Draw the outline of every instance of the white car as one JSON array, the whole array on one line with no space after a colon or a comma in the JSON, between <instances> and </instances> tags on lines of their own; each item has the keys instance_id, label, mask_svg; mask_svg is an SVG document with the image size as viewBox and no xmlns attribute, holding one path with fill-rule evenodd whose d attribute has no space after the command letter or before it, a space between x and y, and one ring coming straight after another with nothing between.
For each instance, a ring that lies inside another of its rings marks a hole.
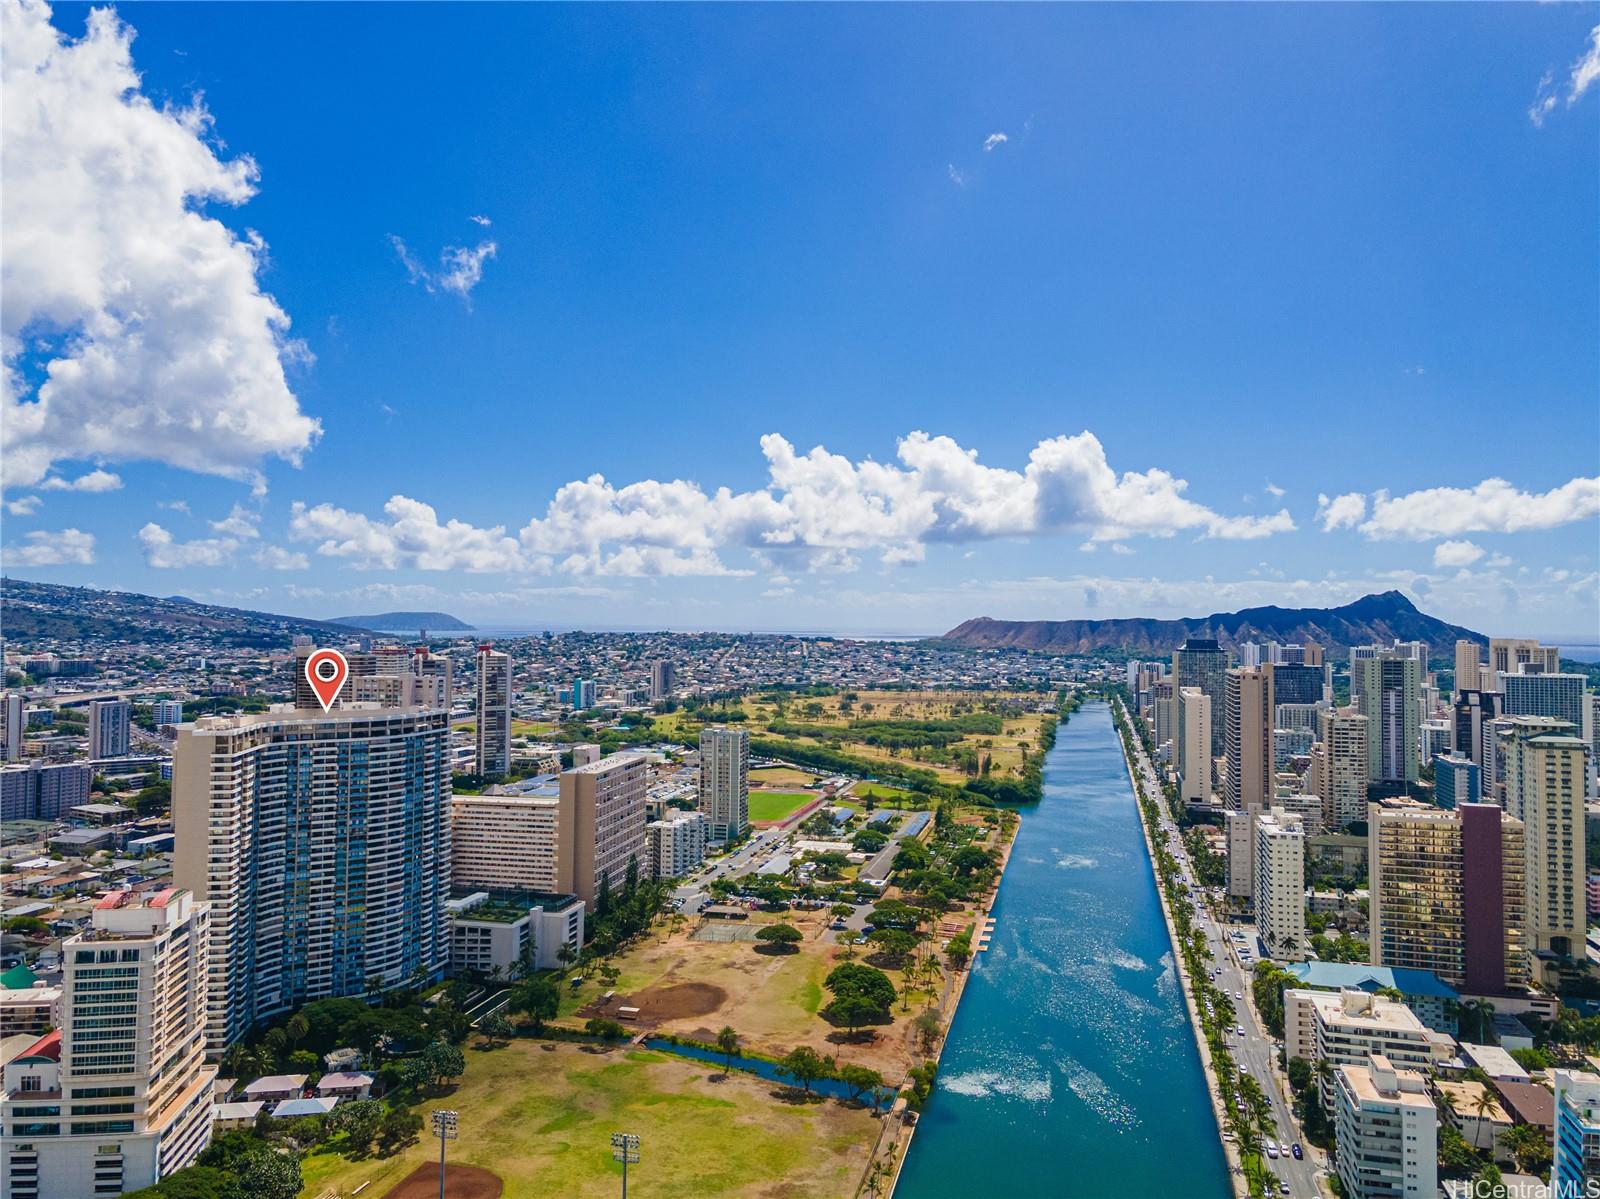
<instances>
[{"instance_id":1,"label":"white car","mask_svg":"<svg viewBox=\"0 0 1600 1199\"><path fill-rule=\"evenodd\" d=\"M1242 1001L1242 992L1238 991L1235 991L1233 996L1236 1001Z\"/></svg>"},{"instance_id":2,"label":"white car","mask_svg":"<svg viewBox=\"0 0 1600 1199\"><path fill-rule=\"evenodd\" d=\"M1265 1146L1266 1155L1271 1159L1275 1159L1279 1156L1277 1146L1273 1143L1268 1141Z\"/></svg>"}]
</instances>

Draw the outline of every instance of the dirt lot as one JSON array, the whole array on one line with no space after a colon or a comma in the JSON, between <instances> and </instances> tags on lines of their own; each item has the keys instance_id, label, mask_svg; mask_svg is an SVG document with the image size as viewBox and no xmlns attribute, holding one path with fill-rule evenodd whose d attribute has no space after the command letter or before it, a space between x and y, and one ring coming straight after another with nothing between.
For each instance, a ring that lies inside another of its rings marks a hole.
<instances>
[{"instance_id":1,"label":"dirt lot","mask_svg":"<svg viewBox=\"0 0 1600 1199\"><path fill-rule=\"evenodd\" d=\"M804 1043L843 1062L861 1063L898 1080L914 1059L907 1041L911 1020L922 1010L924 999L918 995L908 1012L895 1005L893 1023L872 1030L872 1036L850 1039L816 1014L829 998L821 983L838 959L841 948L825 938L827 917L819 912L790 911L778 916L756 914L752 927L781 919L800 928L805 938L795 954L762 954L750 941L725 942L692 940L692 929L643 943L616 961L622 972L615 999L603 1011L595 998L576 1011L574 1024L595 1015L615 1017L616 1006L639 1006L640 1018L624 1027L711 1042L722 1025L732 1025L749 1051L779 1056Z\"/></svg>"},{"instance_id":2,"label":"dirt lot","mask_svg":"<svg viewBox=\"0 0 1600 1199\"><path fill-rule=\"evenodd\" d=\"M502 1192L502 1181L498 1176L484 1168L465 1165L446 1165L445 1199L498 1199ZM439 1178L437 1164L429 1163L418 1167L404 1179L385 1194L384 1199L436 1199L439 1195Z\"/></svg>"},{"instance_id":3,"label":"dirt lot","mask_svg":"<svg viewBox=\"0 0 1600 1199\"><path fill-rule=\"evenodd\" d=\"M664 986L653 987L630 996L614 996L611 1001L598 1000L579 1013L586 1018L593 1016L615 1017L620 1006L633 1006L640 1009L635 1023L643 1027L655 1027L667 1021L699 1018L718 1011L729 998L723 987L701 982L682 982Z\"/></svg>"}]
</instances>

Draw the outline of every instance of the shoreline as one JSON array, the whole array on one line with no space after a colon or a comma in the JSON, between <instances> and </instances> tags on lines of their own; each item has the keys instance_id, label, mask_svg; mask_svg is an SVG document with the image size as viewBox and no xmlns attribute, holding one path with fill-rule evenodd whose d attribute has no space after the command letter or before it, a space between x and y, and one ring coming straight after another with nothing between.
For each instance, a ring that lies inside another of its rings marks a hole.
<instances>
[{"instance_id":1,"label":"shoreline","mask_svg":"<svg viewBox=\"0 0 1600 1199\"><path fill-rule=\"evenodd\" d=\"M1210 1048L1204 1036L1193 985L1179 942L1176 928L1156 864L1154 843L1144 807L1139 801L1139 785L1128 742L1116 731L1135 801L1149 865L1167 933L1188 1016L1188 1022L1200 1057L1217 1133L1228 1167L1228 1183L1236 1199L1249 1199L1249 1190L1237 1144L1222 1138L1226 1123L1224 1106ZM1107 701L1116 703L1126 720L1130 719L1119 701Z\"/></svg>"}]
</instances>

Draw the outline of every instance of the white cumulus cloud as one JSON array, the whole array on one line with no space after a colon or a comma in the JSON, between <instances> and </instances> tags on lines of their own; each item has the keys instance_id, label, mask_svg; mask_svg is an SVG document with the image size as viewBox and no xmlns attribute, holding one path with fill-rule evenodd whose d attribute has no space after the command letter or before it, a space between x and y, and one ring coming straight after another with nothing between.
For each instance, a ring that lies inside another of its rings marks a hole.
<instances>
[{"instance_id":1,"label":"white cumulus cloud","mask_svg":"<svg viewBox=\"0 0 1600 1199\"><path fill-rule=\"evenodd\" d=\"M7 566L90 565L94 563L95 536L72 527L58 531L34 531L24 535L24 545L8 547L3 555Z\"/></svg>"},{"instance_id":2,"label":"white cumulus cloud","mask_svg":"<svg viewBox=\"0 0 1600 1199\"><path fill-rule=\"evenodd\" d=\"M1445 540L1434 547L1433 563L1436 568L1448 568L1469 566L1484 557L1486 551L1469 540Z\"/></svg>"},{"instance_id":3,"label":"white cumulus cloud","mask_svg":"<svg viewBox=\"0 0 1600 1199\"><path fill-rule=\"evenodd\" d=\"M1509 533L1546 529L1600 516L1600 478L1577 478L1542 494L1518 489L1504 479L1490 478L1471 488L1437 487L1392 497L1385 490L1373 494L1371 518L1359 527L1369 538L1419 540L1478 532Z\"/></svg>"},{"instance_id":4,"label":"white cumulus cloud","mask_svg":"<svg viewBox=\"0 0 1600 1199\"><path fill-rule=\"evenodd\" d=\"M598 474L562 485L545 508L511 538L500 525L484 529L459 521L441 522L433 507L402 495L391 498L379 519L331 505L295 504L289 530L295 540L316 543L316 553L364 568L550 572L605 576L666 576L746 573L747 567L723 560L725 551L743 551L770 570L850 571L865 552L890 565L922 561L930 544L1035 536L1077 537L1092 544L1188 532L1207 538L1253 540L1296 528L1287 510L1264 516L1228 516L1185 496L1187 483L1160 469L1115 472L1096 436L1087 432L1040 441L1021 470L988 466L951 438L914 432L898 442L896 462L855 461L819 446L803 453L775 432L760 439L769 477L766 486L745 492L707 490L695 481L647 479L618 486Z\"/></svg>"},{"instance_id":5,"label":"white cumulus cloud","mask_svg":"<svg viewBox=\"0 0 1600 1199\"><path fill-rule=\"evenodd\" d=\"M109 7L90 10L83 38L69 39L52 26L50 8L37 0L7 0L0 8L0 37L6 48L0 68L0 171L6 179L0 217L6 250L0 342L5 366L0 408L9 487L29 487L45 479L53 463L73 459L149 460L260 485L260 462L269 455L295 462L320 434L319 422L303 413L286 379L284 363L305 351L288 337L289 319L257 279L266 247L256 234L238 235L203 210L209 202L240 205L254 194L258 169L249 157L221 158L202 104L158 106L142 93L130 50L133 33Z\"/></svg>"},{"instance_id":6,"label":"white cumulus cloud","mask_svg":"<svg viewBox=\"0 0 1600 1199\"><path fill-rule=\"evenodd\" d=\"M1347 493L1331 498L1323 493L1318 496L1318 519L1325 532L1345 527L1356 527L1366 515L1366 497L1360 493Z\"/></svg>"},{"instance_id":7,"label":"white cumulus cloud","mask_svg":"<svg viewBox=\"0 0 1600 1199\"><path fill-rule=\"evenodd\" d=\"M58 476L51 476L44 479L37 484L40 490L56 490L101 493L120 489L123 485L122 479L114 473L101 469L96 469L71 480Z\"/></svg>"},{"instance_id":8,"label":"white cumulus cloud","mask_svg":"<svg viewBox=\"0 0 1600 1199\"><path fill-rule=\"evenodd\" d=\"M511 571L527 569L518 541L505 535L502 525L485 530L454 519L441 524L433 506L396 494L384 506L385 519L376 520L326 503L312 506L297 501L291 509L290 534L293 539L317 543L317 554L344 559L357 568L394 570L404 567L424 570Z\"/></svg>"},{"instance_id":9,"label":"white cumulus cloud","mask_svg":"<svg viewBox=\"0 0 1600 1199\"><path fill-rule=\"evenodd\" d=\"M985 140L983 144L983 150L986 152L991 152L997 147L1007 142L1009 139L1007 134L1003 132L996 132L989 135Z\"/></svg>"},{"instance_id":10,"label":"white cumulus cloud","mask_svg":"<svg viewBox=\"0 0 1600 1199\"><path fill-rule=\"evenodd\" d=\"M137 539L143 549L146 566L157 569L176 569L220 566L230 561L239 544L238 539L230 537L198 539L179 543L169 531L151 521L138 530Z\"/></svg>"},{"instance_id":11,"label":"white cumulus cloud","mask_svg":"<svg viewBox=\"0 0 1600 1199\"><path fill-rule=\"evenodd\" d=\"M7 512L14 516L30 516L36 513L42 505L42 498L36 495L28 495L9 501L5 505Z\"/></svg>"}]
</instances>

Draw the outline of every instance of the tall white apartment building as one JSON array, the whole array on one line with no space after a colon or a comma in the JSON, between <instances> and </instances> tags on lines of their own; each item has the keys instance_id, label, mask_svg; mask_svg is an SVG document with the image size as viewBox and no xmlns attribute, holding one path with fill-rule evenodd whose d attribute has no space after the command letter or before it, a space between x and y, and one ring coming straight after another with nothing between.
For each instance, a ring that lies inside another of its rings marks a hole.
<instances>
[{"instance_id":1,"label":"tall white apartment building","mask_svg":"<svg viewBox=\"0 0 1600 1199\"><path fill-rule=\"evenodd\" d=\"M662 819L650 822L646 827L648 859L653 877L659 880L684 877L701 864L706 848L708 823L701 812L669 809Z\"/></svg>"},{"instance_id":2,"label":"tall white apartment building","mask_svg":"<svg viewBox=\"0 0 1600 1199\"><path fill-rule=\"evenodd\" d=\"M91 759L99 759L126 756L130 751L130 704L125 699L91 701L88 719L89 755Z\"/></svg>"},{"instance_id":3,"label":"tall white apartment building","mask_svg":"<svg viewBox=\"0 0 1600 1199\"><path fill-rule=\"evenodd\" d=\"M89 930L67 939L62 948L65 996L63 1025L5 1064L0 1102L0 1188L9 1199L81 1199L143 1188L192 1163L210 1142L215 1067L205 1065L210 909L181 888L109 894L93 909Z\"/></svg>"},{"instance_id":4,"label":"tall white apartment building","mask_svg":"<svg viewBox=\"0 0 1600 1199\"><path fill-rule=\"evenodd\" d=\"M16 762L21 759L25 737L26 720L24 695L18 693L7 693L4 698L4 717L5 759L9 762Z\"/></svg>"},{"instance_id":5,"label":"tall white apartment building","mask_svg":"<svg viewBox=\"0 0 1600 1199\"><path fill-rule=\"evenodd\" d=\"M437 978L449 960L445 914L451 875L448 713L439 710L366 708L346 705L328 713L284 710L252 715L204 718L179 730L173 767L174 880L213 906L207 1041L216 1052L265 1020L318 998L365 995L372 983L388 989L419 977Z\"/></svg>"},{"instance_id":6,"label":"tall white apartment building","mask_svg":"<svg viewBox=\"0 0 1600 1199\"><path fill-rule=\"evenodd\" d=\"M174 726L183 723L183 704L181 700L157 700L153 705L152 712L153 721L158 727L165 726Z\"/></svg>"},{"instance_id":7,"label":"tall white apartment building","mask_svg":"<svg viewBox=\"0 0 1600 1199\"><path fill-rule=\"evenodd\" d=\"M551 778L545 787L515 795L453 795L451 802L451 835L452 885L459 890L474 890L554 893L561 889L560 852L560 786Z\"/></svg>"},{"instance_id":8,"label":"tall white apartment building","mask_svg":"<svg viewBox=\"0 0 1600 1199\"><path fill-rule=\"evenodd\" d=\"M631 860L642 878L648 874L645 803L649 784L649 760L637 752L620 752L561 773L558 841L561 847L557 890L577 895L594 911L599 893L606 885L613 890L621 889Z\"/></svg>"},{"instance_id":9,"label":"tall white apartment building","mask_svg":"<svg viewBox=\"0 0 1600 1199\"><path fill-rule=\"evenodd\" d=\"M1434 1064L1454 1056L1454 1040L1449 1035L1429 1029L1410 1008L1403 1003L1358 990L1326 991L1292 989L1284 991L1285 1061L1299 1056L1308 1062L1328 1061L1332 1065L1361 1065L1373 1054L1381 1055L1397 1065L1425 1072ZM1320 1094L1326 1110L1333 1107L1332 1083L1323 1079Z\"/></svg>"},{"instance_id":10,"label":"tall white apartment building","mask_svg":"<svg viewBox=\"0 0 1600 1199\"><path fill-rule=\"evenodd\" d=\"M749 735L747 730L725 726L708 726L701 731L700 742L699 809L707 818L710 840L724 844L742 837L748 828L748 799Z\"/></svg>"},{"instance_id":11,"label":"tall white apartment building","mask_svg":"<svg viewBox=\"0 0 1600 1199\"><path fill-rule=\"evenodd\" d=\"M1548 968L1557 959L1585 959L1586 906L1585 817L1585 745L1569 724L1549 717L1515 716L1496 721L1507 811L1524 823L1529 953Z\"/></svg>"},{"instance_id":12,"label":"tall white apartment building","mask_svg":"<svg viewBox=\"0 0 1600 1199\"><path fill-rule=\"evenodd\" d=\"M1324 807L1324 823L1331 832L1364 818L1367 800L1369 719L1352 708L1328 709L1322 715L1319 741L1312 748L1309 791L1321 797Z\"/></svg>"},{"instance_id":13,"label":"tall white apartment building","mask_svg":"<svg viewBox=\"0 0 1600 1199\"><path fill-rule=\"evenodd\" d=\"M1255 857L1255 825L1259 812L1255 808L1237 811L1229 810L1224 813L1227 852L1227 893L1231 898L1249 901L1254 895Z\"/></svg>"},{"instance_id":14,"label":"tall white apartment building","mask_svg":"<svg viewBox=\"0 0 1600 1199\"><path fill-rule=\"evenodd\" d=\"M1179 711L1174 759L1180 778L1180 797L1185 804L1207 804L1211 798L1211 776L1213 755L1211 741L1211 700L1198 688L1183 688L1176 699Z\"/></svg>"},{"instance_id":15,"label":"tall white apartment building","mask_svg":"<svg viewBox=\"0 0 1600 1199\"><path fill-rule=\"evenodd\" d=\"M509 655L493 650L487 645L479 645L477 652L477 702L475 719L476 771L480 776L502 776L510 770L511 707L511 669Z\"/></svg>"},{"instance_id":16,"label":"tall white apartment building","mask_svg":"<svg viewBox=\"0 0 1600 1199\"><path fill-rule=\"evenodd\" d=\"M1305 831L1299 818L1281 807L1275 807L1260 815L1255 823L1255 860L1253 889L1256 923L1270 957L1283 961L1301 961L1306 953L1304 859Z\"/></svg>"},{"instance_id":17,"label":"tall white apartment building","mask_svg":"<svg viewBox=\"0 0 1600 1199\"><path fill-rule=\"evenodd\" d=\"M1398 1069L1381 1055L1371 1055L1364 1064L1338 1066L1334 1074L1336 1159L1342 1194L1350 1199L1434 1199L1438 1193L1437 1165L1438 1111L1428 1092L1425 1075L1415 1070Z\"/></svg>"}]
</instances>

